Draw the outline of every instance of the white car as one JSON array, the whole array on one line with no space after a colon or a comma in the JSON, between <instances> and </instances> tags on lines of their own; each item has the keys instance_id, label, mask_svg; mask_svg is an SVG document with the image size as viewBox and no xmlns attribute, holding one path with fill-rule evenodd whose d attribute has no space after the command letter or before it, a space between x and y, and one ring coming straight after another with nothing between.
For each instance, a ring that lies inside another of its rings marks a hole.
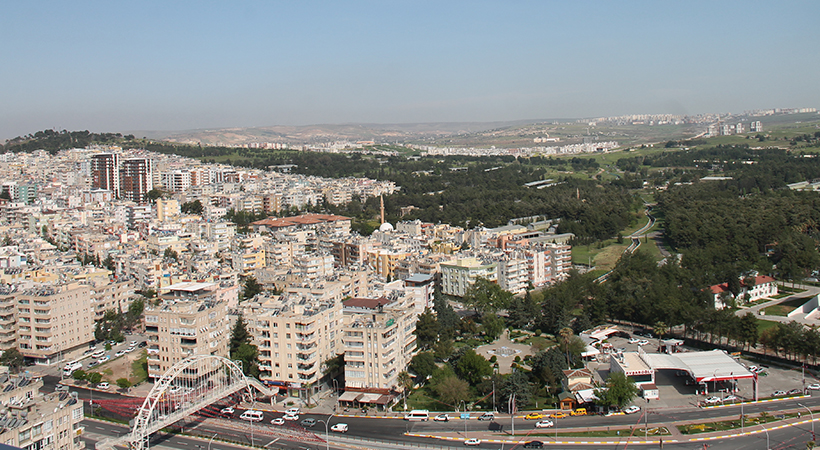
<instances>
[{"instance_id":1,"label":"white car","mask_svg":"<svg viewBox=\"0 0 820 450\"><path fill-rule=\"evenodd\" d=\"M330 429L330 430L335 432L346 433L348 430L348 425L345 423L337 423L333 425L332 425Z\"/></svg>"},{"instance_id":2,"label":"white car","mask_svg":"<svg viewBox=\"0 0 820 450\"><path fill-rule=\"evenodd\" d=\"M628 342L631 344L636 344L641 341L639 338L633 337L631 338L630 338Z\"/></svg>"},{"instance_id":3,"label":"white car","mask_svg":"<svg viewBox=\"0 0 820 450\"><path fill-rule=\"evenodd\" d=\"M773 392L773 396L776 397L783 396L787 395L786 391L778 390Z\"/></svg>"},{"instance_id":4,"label":"white car","mask_svg":"<svg viewBox=\"0 0 820 450\"><path fill-rule=\"evenodd\" d=\"M110 385L108 382L103 382L96 385L97 389L109 389Z\"/></svg>"},{"instance_id":5,"label":"white car","mask_svg":"<svg viewBox=\"0 0 820 450\"><path fill-rule=\"evenodd\" d=\"M707 404L715 404L721 402L721 398L713 396L705 399L704 402Z\"/></svg>"},{"instance_id":6,"label":"white car","mask_svg":"<svg viewBox=\"0 0 820 450\"><path fill-rule=\"evenodd\" d=\"M636 413L640 411L640 407L633 405L624 409L623 412L626 414L632 414Z\"/></svg>"},{"instance_id":7,"label":"white car","mask_svg":"<svg viewBox=\"0 0 820 450\"><path fill-rule=\"evenodd\" d=\"M299 416L294 414L287 414L283 416L283 419L289 421L295 421L299 419Z\"/></svg>"},{"instance_id":8,"label":"white car","mask_svg":"<svg viewBox=\"0 0 820 450\"><path fill-rule=\"evenodd\" d=\"M644 346L649 344L649 341L647 340L640 340L637 344L640 346Z\"/></svg>"},{"instance_id":9,"label":"white car","mask_svg":"<svg viewBox=\"0 0 820 450\"><path fill-rule=\"evenodd\" d=\"M536 428L549 428L554 426L554 424L552 420L542 420L538 422L535 425Z\"/></svg>"},{"instance_id":10,"label":"white car","mask_svg":"<svg viewBox=\"0 0 820 450\"><path fill-rule=\"evenodd\" d=\"M276 425L283 425L285 424L285 420L283 418L279 417L278 418L274 418L271 422L271 424Z\"/></svg>"},{"instance_id":11,"label":"white car","mask_svg":"<svg viewBox=\"0 0 820 450\"><path fill-rule=\"evenodd\" d=\"M481 441L480 439L472 438L464 441L464 445L469 446L476 446L481 445Z\"/></svg>"},{"instance_id":12,"label":"white car","mask_svg":"<svg viewBox=\"0 0 820 450\"><path fill-rule=\"evenodd\" d=\"M435 416L434 416L433 420L436 421L442 421L446 422L450 420L449 416L446 414L440 414Z\"/></svg>"},{"instance_id":13,"label":"white car","mask_svg":"<svg viewBox=\"0 0 820 450\"><path fill-rule=\"evenodd\" d=\"M180 392L181 391L181 387L179 386L174 386L169 389L170 394L176 394Z\"/></svg>"},{"instance_id":14,"label":"white car","mask_svg":"<svg viewBox=\"0 0 820 450\"><path fill-rule=\"evenodd\" d=\"M732 394L725 396L724 398L723 396L722 402L732 402L739 401L739 399L736 395Z\"/></svg>"},{"instance_id":15,"label":"white car","mask_svg":"<svg viewBox=\"0 0 820 450\"><path fill-rule=\"evenodd\" d=\"M120 357L126 354L127 353L123 350L122 350L115 352L115 357Z\"/></svg>"},{"instance_id":16,"label":"white car","mask_svg":"<svg viewBox=\"0 0 820 450\"><path fill-rule=\"evenodd\" d=\"M816 383L812 384L811 384L806 387L809 390L820 390L820 384Z\"/></svg>"},{"instance_id":17,"label":"white car","mask_svg":"<svg viewBox=\"0 0 820 450\"><path fill-rule=\"evenodd\" d=\"M222 409L221 409L220 413L226 415L232 415L235 413L235 409L234 408L229 406Z\"/></svg>"},{"instance_id":18,"label":"white car","mask_svg":"<svg viewBox=\"0 0 820 450\"><path fill-rule=\"evenodd\" d=\"M296 407L295 407L287 409L284 413L286 415L294 415L298 416L301 412L300 408Z\"/></svg>"}]
</instances>

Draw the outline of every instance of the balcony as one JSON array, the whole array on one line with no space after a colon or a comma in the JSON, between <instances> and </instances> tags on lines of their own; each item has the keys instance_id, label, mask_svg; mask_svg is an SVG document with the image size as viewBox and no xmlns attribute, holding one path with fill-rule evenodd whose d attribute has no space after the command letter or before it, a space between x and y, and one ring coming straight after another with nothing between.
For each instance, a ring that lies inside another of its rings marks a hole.
<instances>
[{"instance_id":1,"label":"balcony","mask_svg":"<svg viewBox=\"0 0 820 450\"><path fill-rule=\"evenodd\" d=\"M298 350L309 350L313 349L317 347L317 345L316 343L308 344L300 344L298 342L296 346Z\"/></svg>"},{"instance_id":2,"label":"balcony","mask_svg":"<svg viewBox=\"0 0 820 450\"><path fill-rule=\"evenodd\" d=\"M297 353L297 358L295 358L299 361L308 362L314 361L316 358L316 353L307 354L301 353Z\"/></svg>"}]
</instances>

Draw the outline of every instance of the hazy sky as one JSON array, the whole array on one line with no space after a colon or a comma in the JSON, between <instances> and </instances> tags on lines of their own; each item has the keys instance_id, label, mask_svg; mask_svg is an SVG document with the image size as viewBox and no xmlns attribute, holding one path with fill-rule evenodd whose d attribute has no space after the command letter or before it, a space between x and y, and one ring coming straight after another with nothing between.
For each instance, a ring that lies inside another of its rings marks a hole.
<instances>
[{"instance_id":1,"label":"hazy sky","mask_svg":"<svg viewBox=\"0 0 820 450\"><path fill-rule=\"evenodd\" d=\"M3 1L0 13L0 140L49 128L100 131L157 130L363 122L375 123L508 120L652 113L740 112L747 109L779 107L820 107L820 3L816 1L471 1L223 1Z\"/></svg>"}]
</instances>

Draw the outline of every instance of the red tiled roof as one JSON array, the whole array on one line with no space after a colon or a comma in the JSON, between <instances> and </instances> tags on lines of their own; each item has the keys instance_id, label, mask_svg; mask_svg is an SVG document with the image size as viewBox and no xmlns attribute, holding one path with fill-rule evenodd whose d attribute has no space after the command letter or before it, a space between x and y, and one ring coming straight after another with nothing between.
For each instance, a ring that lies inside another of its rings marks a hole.
<instances>
[{"instance_id":1,"label":"red tiled roof","mask_svg":"<svg viewBox=\"0 0 820 450\"><path fill-rule=\"evenodd\" d=\"M713 294L720 294L729 290L728 285L728 283L720 283L722 284L714 285L710 286L710 289Z\"/></svg>"},{"instance_id":2,"label":"red tiled roof","mask_svg":"<svg viewBox=\"0 0 820 450\"><path fill-rule=\"evenodd\" d=\"M388 305L389 301L384 297L374 299L370 298L351 298L343 302L344 306L365 308L370 309L376 309L380 306Z\"/></svg>"},{"instance_id":3,"label":"red tiled roof","mask_svg":"<svg viewBox=\"0 0 820 450\"><path fill-rule=\"evenodd\" d=\"M340 221L351 220L349 217L327 214L305 214L303 215L280 218L267 218L252 223L252 225L272 227L288 227L288 226L313 224Z\"/></svg>"}]
</instances>

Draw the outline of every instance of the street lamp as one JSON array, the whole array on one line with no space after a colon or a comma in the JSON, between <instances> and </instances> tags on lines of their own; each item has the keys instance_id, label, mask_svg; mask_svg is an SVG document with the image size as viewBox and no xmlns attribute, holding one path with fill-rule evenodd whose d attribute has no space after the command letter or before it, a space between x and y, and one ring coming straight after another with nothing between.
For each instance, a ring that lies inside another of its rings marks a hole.
<instances>
[{"instance_id":1,"label":"street lamp","mask_svg":"<svg viewBox=\"0 0 820 450\"><path fill-rule=\"evenodd\" d=\"M219 433L215 433L210 439L208 443L208 450L212 449L211 448L211 443L213 440L218 434Z\"/></svg>"},{"instance_id":2,"label":"street lamp","mask_svg":"<svg viewBox=\"0 0 820 450\"><path fill-rule=\"evenodd\" d=\"M317 421L321 422L325 425L326 433L326 450L329 450L329 420L333 417L332 413L326 420L321 419L317 419Z\"/></svg>"},{"instance_id":3,"label":"street lamp","mask_svg":"<svg viewBox=\"0 0 820 450\"><path fill-rule=\"evenodd\" d=\"M508 408L510 412L511 416L511 431L513 437L515 434L514 422L515 414L515 393L512 393L512 394L509 399L508 404Z\"/></svg>"},{"instance_id":4,"label":"street lamp","mask_svg":"<svg viewBox=\"0 0 820 450\"><path fill-rule=\"evenodd\" d=\"M797 404L802 407L807 409L809 411L811 420L811 424L812 440L816 440L815 439L814 420L812 411L806 406L800 403Z\"/></svg>"},{"instance_id":5,"label":"street lamp","mask_svg":"<svg viewBox=\"0 0 820 450\"><path fill-rule=\"evenodd\" d=\"M766 449L769 450L770 450L770 444L769 435L768 431L763 424L760 424L760 425L766 433L767 443Z\"/></svg>"}]
</instances>

